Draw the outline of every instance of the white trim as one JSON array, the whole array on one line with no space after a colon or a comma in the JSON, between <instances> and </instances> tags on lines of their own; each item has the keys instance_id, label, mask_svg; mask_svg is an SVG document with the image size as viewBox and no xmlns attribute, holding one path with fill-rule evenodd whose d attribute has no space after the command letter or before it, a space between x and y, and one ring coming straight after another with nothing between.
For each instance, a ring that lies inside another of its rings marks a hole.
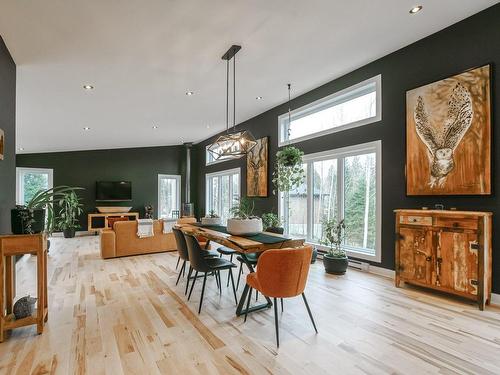
<instances>
[{"instance_id":1,"label":"white trim","mask_svg":"<svg viewBox=\"0 0 500 375\"><path fill-rule=\"evenodd\" d=\"M491 299L490 304L492 305L499 306L500 308L500 294L491 293Z\"/></svg>"},{"instance_id":2,"label":"white trim","mask_svg":"<svg viewBox=\"0 0 500 375\"><path fill-rule=\"evenodd\" d=\"M182 182L181 175L158 174L157 191L157 196L158 202L157 200L158 205L157 218L159 219L163 218L160 215L161 210L160 189L161 180L164 179L172 179L176 180L176 187L177 203L176 201L177 206L177 210L179 210L180 212L181 206L181 184ZM163 219L167 219L169 218L165 218Z\"/></svg>"},{"instance_id":3,"label":"white trim","mask_svg":"<svg viewBox=\"0 0 500 375\"><path fill-rule=\"evenodd\" d=\"M290 144L296 143L349 129L374 123L382 120L382 77L380 73L379 75L368 79L315 101L299 108L292 110L290 114L292 118L296 117L300 118L303 113L311 114L330 103L340 103L357 97L357 94L363 92L366 87L374 83L376 95L376 112L375 116L321 131L295 138L291 140L285 139L286 128L288 121L288 113L278 116L278 146L281 147Z\"/></svg>"},{"instance_id":4,"label":"white trim","mask_svg":"<svg viewBox=\"0 0 500 375\"><path fill-rule=\"evenodd\" d=\"M376 266L370 264L368 270L369 273L388 278L393 279L395 279L395 271L393 270L388 269Z\"/></svg>"},{"instance_id":5,"label":"white trim","mask_svg":"<svg viewBox=\"0 0 500 375\"><path fill-rule=\"evenodd\" d=\"M312 194L309 194L312 188L312 174L308 171L312 170L312 162L330 159L340 159L351 156L374 152L376 155L376 232L375 255L372 255L356 251L347 247L345 248L347 255L356 258L381 263L381 252L382 207L382 140L375 141L341 148L333 150L304 155L303 160L307 167L308 172L306 176L307 190L307 199L312 201ZM343 189L343 167L337 169L337 189ZM278 211L280 215L284 214L282 194L279 194ZM312 228L312 218L309 212L312 205L308 202L307 228ZM327 250L327 247L314 243L309 237L306 241L321 249ZM341 197L342 194L338 194L340 212L343 212Z\"/></svg>"},{"instance_id":6,"label":"white trim","mask_svg":"<svg viewBox=\"0 0 500 375\"><path fill-rule=\"evenodd\" d=\"M53 188L53 169L43 168L16 167L16 203L20 205L24 205L25 203L21 193L24 189L24 181L22 177L25 173L31 173L48 174L48 189Z\"/></svg>"}]
</instances>

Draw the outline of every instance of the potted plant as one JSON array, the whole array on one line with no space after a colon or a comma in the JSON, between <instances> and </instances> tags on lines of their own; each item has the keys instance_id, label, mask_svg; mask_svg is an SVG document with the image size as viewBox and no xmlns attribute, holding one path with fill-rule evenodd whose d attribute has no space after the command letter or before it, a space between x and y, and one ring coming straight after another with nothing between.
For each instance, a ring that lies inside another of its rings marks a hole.
<instances>
[{"instance_id":1,"label":"potted plant","mask_svg":"<svg viewBox=\"0 0 500 375\"><path fill-rule=\"evenodd\" d=\"M323 257L323 261L326 273L328 273L340 275L345 274L348 266L348 258L345 251L342 247L342 244L345 238L345 223L344 219L338 221L335 219L328 219L323 222L323 239L321 242L329 247L328 252Z\"/></svg>"},{"instance_id":2,"label":"potted plant","mask_svg":"<svg viewBox=\"0 0 500 375\"><path fill-rule=\"evenodd\" d=\"M62 230L65 238L71 238L75 237L75 232L78 227L79 229L78 216L82 214L83 210L82 209L83 205L80 203L80 199L74 191L70 191L69 193L64 194L64 196L59 200L58 204L60 208L59 215L57 219L57 226L59 230Z\"/></svg>"},{"instance_id":3,"label":"potted plant","mask_svg":"<svg viewBox=\"0 0 500 375\"><path fill-rule=\"evenodd\" d=\"M276 153L276 163L272 180L274 187L273 193L281 192L286 205L289 207L289 197L290 191L299 187L305 181L305 172L303 166L303 152L298 148L291 146L287 146ZM288 227L288 219L290 212L284 217L285 227Z\"/></svg>"},{"instance_id":4,"label":"potted plant","mask_svg":"<svg viewBox=\"0 0 500 375\"><path fill-rule=\"evenodd\" d=\"M215 210L211 210L205 217L201 218L201 221L202 225L221 225L221 220L220 216L216 214Z\"/></svg>"},{"instance_id":5,"label":"potted plant","mask_svg":"<svg viewBox=\"0 0 500 375\"><path fill-rule=\"evenodd\" d=\"M67 192L78 190L83 188L65 186L59 186L48 189L39 191L28 201L23 205L16 205L16 208L11 210L11 229L14 234L28 234L39 233L45 231L50 235L54 230L55 226L54 215L54 202L58 199L62 198Z\"/></svg>"},{"instance_id":6,"label":"potted plant","mask_svg":"<svg viewBox=\"0 0 500 375\"><path fill-rule=\"evenodd\" d=\"M264 213L261 217L265 231L274 233L283 234L284 230L280 219L277 214L271 212L269 213Z\"/></svg>"},{"instance_id":7,"label":"potted plant","mask_svg":"<svg viewBox=\"0 0 500 375\"><path fill-rule=\"evenodd\" d=\"M253 235L261 233L263 229L262 219L253 215L254 205L255 205L254 201L247 198L241 198L237 204L230 209L231 218L227 222L227 232L233 235Z\"/></svg>"}]
</instances>

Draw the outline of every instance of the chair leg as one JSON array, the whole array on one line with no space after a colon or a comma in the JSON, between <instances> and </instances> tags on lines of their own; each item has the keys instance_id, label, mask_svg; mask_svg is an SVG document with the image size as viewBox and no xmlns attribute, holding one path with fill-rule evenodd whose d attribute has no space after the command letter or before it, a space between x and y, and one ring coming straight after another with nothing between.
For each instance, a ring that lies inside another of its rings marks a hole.
<instances>
[{"instance_id":1,"label":"chair leg","mask_svg":"<svg viewBox=\"0 0 500 375\"><path fill-rule=\"evenodd\" d=\"M306 294L302 293L302 297L306 306L309 316L314 327L316 333L318 333L318 331L314 320L310 309L305 295Z\"/></svg>"},{"instance_id":2,"label":"chair leg","mask_svg":"<svg viewBox=\"0 0 500 375\"><path fill-rule=\"evenodd\" d=\"M238 305L237 295L236 294L236 290L234 282L234 280L232 272L232 268L229 268L229 274L232 286L233 292L233 293L235 300L236 305Z\"/></svg>"},{"instance_id":3,"label":"chair leg","mask_svg":"<svg viewBox=\"0 0 500 375\"><path fill-rule=\"evenodd\" d=\"M243 263L241 261L240 264L238 275L236 287L236 290L238 290L239 286L240 278L243 272L242 267Z\"/></svg>"},{"instance_id":4,"label":"chair leg","mask_svg":"<svg viewBox=\"0 0 500 375\"><path fill-rule=\"evenodd\" d=\"M205 288L207 276L207 273L205 273L203 283L201 296L199 306L198 314L200 314L203 300Z\"/></svg>"},{"instance_id":5,"label":"chair leg","mask_svg":"<svg viewBox=\"0 0 500 375\"><path fill-rule=\"evenodd\" d=\"M281 300L281 310L283 314L283 298L279 299Z\"/></svg>"},{"instance_id":6,"label":"chair leg","mask_svg":"<svg viewBox=\"0 0 500 375\"><path fill-rule=\"evenodd\" d=\"M187 293L190 281L190 278L193 270L191 266L189 268L187 280L186 285L185 291L185 295L187 295Z\"/></svg>"},{"instance_id":7,"label":"chair leg","mask_svg":"<svg viewBox=\"0 0 500 375\"><path fill-rule=\"evenodd\" d=\"M230 275L228 271L227 285L225 286L228 287L229 285L230 279ZM231 254L230 257L230 262L232 262L233 258L233 254ZM229 270L231 270L230 268Z\"/></svg>"},{"instance_id":8,"label":"chair leg","mask_svg":"<svg viewBox=\"0 0 500 375\"><path fill-rule=\"evenodd\" d=\"M180 255L177 260L176 267L175 269L177 270L180 262L180 258L181 260Z\"/></svg>"},{"instance_id":9,"label":"chair leg","mask_svg":"<svg viewBox=\"0 0 500 375\"><path fill-rule=\"evenodd\" d=\"M216 284L218 289L220 290L220 288L218 276L217 271L214 271L213 274L216 280Z\"/></svg>"},{"instance_id":10,"label":"chair leg","mask_svg":"<svg viewBox=\"0 0 500 375\"><path fill-rule=\"evenodd\" d=\"M256 299L255 297L256 301L258 301L259 293L256 289Z\"/></svg>"},{"instance_id":11,"label":"chair leg","mask_svg":"<svg viewBox=\"0 0 500 375\"><path fill-rule=\"evenodd\" d=\"M190 291L188 296L188 300L189 302L193 289L193 288L197 279L198 273L198 271L196 271L195 274L193 281L191 285Z\"/></svg>"},{"instance_id":12,"label":"chair leg","mask_svg":"<svg viewBox=\"0 0 500 375\"><path fill-rule=\"evenodd\" d=\"M275 322L276 338L277 346L279 349L279 333L278 316L277 299L278 298L274 298L274 308Z\"/></svg>"},{"instance_id":13,"label":"chair leg","mask_svg":"<svg viewBox=\"0 0 500 375\"><path fill-rule=\"evenodd\" d=\"M179 282L180 278L183 273L184 267L185 269L186 261L187 260L184 260L180 270L179 273L177 280L175 285L177 286Z\"/></svg>"},{"instance_id":14,"label":"chair leg","mask_svg":"<svg viewBox=\"0 0 500 375\"><path fill-rule=\"evenodd\" d=\"M249 293L247 301L245 313L244 321L245 323L247 319L248 311L249 307L252 293L253 288L250 287L249 289Z\"/></svg>"}]
</instances>

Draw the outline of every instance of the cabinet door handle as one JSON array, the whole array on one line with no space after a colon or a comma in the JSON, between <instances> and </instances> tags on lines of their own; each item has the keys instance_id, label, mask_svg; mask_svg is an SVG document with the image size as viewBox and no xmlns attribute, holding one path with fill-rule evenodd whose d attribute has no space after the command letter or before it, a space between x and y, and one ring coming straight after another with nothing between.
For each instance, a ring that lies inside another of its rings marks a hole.
<instances>
[{"instance_id":1,"label":"cabinet door handle","mask_svg":"<svg viewBox=\"0 0 500 375\"><path fill-rule=\"evenodd\" d=\"M426 259L426 261L430 262L432 259L432 257L431 256L427 256Z\"/></svg>"},{"instance_id":2,"label":"cabinet door handle","mask_svg":"<svg viewBox=\"0 0 500 375\"><path fill-rule=\"evenodd\" d=\"M442 263L442 258L440 257L437 258L437 263Z\"/></svg>"}]
</instances>

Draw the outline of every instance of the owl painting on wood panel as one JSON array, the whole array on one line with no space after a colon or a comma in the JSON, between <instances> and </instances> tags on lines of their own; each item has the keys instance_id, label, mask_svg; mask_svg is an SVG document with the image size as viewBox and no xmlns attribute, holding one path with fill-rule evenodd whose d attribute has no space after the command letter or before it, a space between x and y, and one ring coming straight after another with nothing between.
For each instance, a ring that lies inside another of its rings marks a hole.
<instances>
[{"instance_id":1,"label":"owl painting on wood panel","mask_svg":"<svg viewBox=\"0 0 500 375\"><path fill-rule=\"evenodd\" d=\"M491 139L490 66L486 65L412 90L407 92L407 153L406 174L408 195L484 195L491 194Z\"/></svg>"}]
</instances>

